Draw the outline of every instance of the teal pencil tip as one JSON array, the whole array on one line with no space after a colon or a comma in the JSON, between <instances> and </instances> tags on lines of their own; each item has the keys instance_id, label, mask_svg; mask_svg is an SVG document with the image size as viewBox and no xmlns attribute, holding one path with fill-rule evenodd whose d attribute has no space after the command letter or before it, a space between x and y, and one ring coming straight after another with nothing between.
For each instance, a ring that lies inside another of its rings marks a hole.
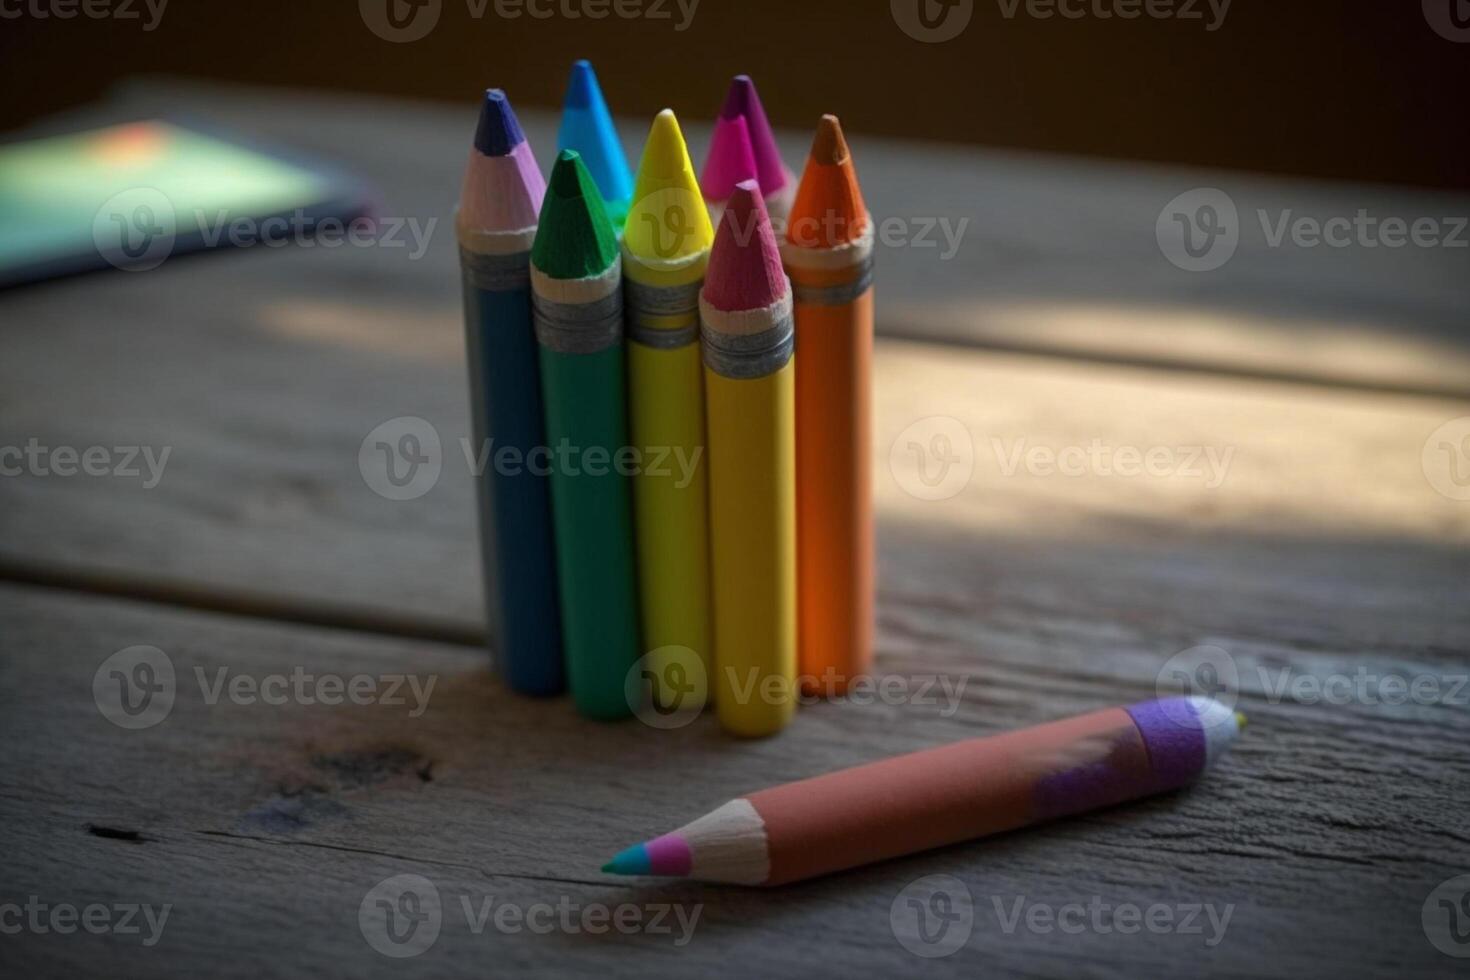
<instances>
[{"instance_id":1,"label":"teal pencil tip","mask_svg":"<svg viewBox=\"0 0 1470 980\"><path fill-rule=\"evenodd\" d=\"M651 861L646 847L641 843L628 848L616 855L602 867L602 872L620 875L648 875L652 873Z\"/></svg>"},{"instance_id":2,"label":"teal pencil tip","mask_svg":"<svg viewBox=\"0 0 1470 980\"><path fill-rule=\"evenodd\" d=\"M569 107L585 108L601 101L601 94L596 75L590 62L584 58L574 62L564 104Z\"/></svg>"}]
</instances>

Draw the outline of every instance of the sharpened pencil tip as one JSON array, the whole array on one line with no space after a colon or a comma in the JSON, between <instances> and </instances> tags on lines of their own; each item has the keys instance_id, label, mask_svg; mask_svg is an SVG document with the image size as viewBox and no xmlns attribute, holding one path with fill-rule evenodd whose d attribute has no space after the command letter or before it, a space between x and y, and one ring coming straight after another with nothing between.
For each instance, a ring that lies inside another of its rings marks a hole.
<instances>
[{"instance_id":1,"label":"sharpened pencil tip","mask_svg":"<svg viewBox=\"0 0 1470 980\"><path fill-rule=\"evenodd\" d=\"M497 157L506 156L525 139L515 114L503 90L493 88L486 90L476 131L474 144L477 150L486 156Z\"/></svg>"},{"instance_id":2,"label":"sharpened pencil tip","mask_svg":"<svg viewBox=\"0 0 1470 980\"><path fill-rule=\"evenodd\" d=\"M754 90L754 83L750 76L746 74L735 75L728 89L725 101L722 107L720 115L728 120L745 114L750 104Z\"/></svg>"},{"instance_id":3,"label":"sharpened pencil tip","mask_svg":"<svg viewBox=\"0 0 1470 980\"><path fill-rule=\"evenodd\" d=\"M588 59L579 59L573 63L571 75L564 103L567 107L585 108L591 106L599 98L600 90L594 69Z\"/></svg>"},{"instance_id":4,"label":"sharpened pencil tip","mask_svg":"<svg viewBox=\"0 0 1470 980\"><path fill-rule=\"evenodd\" d=\"M606 873L621 875L648 875L652 873L651 861L648 850L644 844L637 844L620 852L602 866L602 870Z\"/></svg>"},{"instance_id":5,"label":"sharpened pencil tip","mask_svg":"<svg viewBox=\"0 0 1470 980\"><path fill-rule=\"evenodd\" d=\"M583 196L584 190L578 174L580 157L576 150L564 149L559 152L551 173L550 187L562 198L575 199Z\"/></svg>"},{"instance_id":6,"label":"sharpened pencil tip","mask_svg":"<svg viewBox=\"0 0 1470 980\"><path fill-rule=\"evenodd\" d=\"M849 150L837 116L831 114L824 114L819 121L811 151L812 160L825 165L839 165L849 158Z\"/></svg>"}]
</instances>

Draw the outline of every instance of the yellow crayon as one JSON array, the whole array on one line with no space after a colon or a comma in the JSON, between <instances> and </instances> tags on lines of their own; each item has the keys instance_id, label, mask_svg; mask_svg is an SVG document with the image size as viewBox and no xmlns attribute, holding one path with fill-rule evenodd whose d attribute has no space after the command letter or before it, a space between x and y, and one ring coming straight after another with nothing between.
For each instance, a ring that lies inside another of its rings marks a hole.
<instances>
[{"instance_id":1,"label":"yellow crayon","mask_svg":"<svg viewBox=\"0 0 1470 980\"><path fill-rule=\"evenodd\" d=\"M714 700L723 728L746 737L774 734L788 724L795 705L796 633L795 367L791 288L780 261L770 221L754 180L739 183L723 214L700 303L702 350L705 369L710 467L710 506L716 679Z\"/></svg>"},{"instance_id":2,"label":"yellow crayon","mask_svg":"<svg viewBox=\"0 0 1470 980\"><path fill-rule=\"evenodd\" d=\"M633 482L644 652L649 655L649 694L662 708L678 708L707 701L711 657L708 496L703 377L699 345L699 295L714 234L675 114L666 108L655 117L641 161L623 239L631 437L642 463Z\"/></svg>"}]
</instances>

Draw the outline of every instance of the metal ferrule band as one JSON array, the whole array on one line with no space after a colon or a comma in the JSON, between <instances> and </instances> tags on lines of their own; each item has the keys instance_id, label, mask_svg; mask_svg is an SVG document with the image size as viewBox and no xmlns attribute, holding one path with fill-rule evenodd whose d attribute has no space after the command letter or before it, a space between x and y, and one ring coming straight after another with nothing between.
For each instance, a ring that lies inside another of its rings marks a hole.
<instances>
[{"instance_id":1,"label":"metal ferrule band","mask_svg":"<svg viewBox=\"0 0 1470 980\"><path fill-rule=\"evenodd\" d=\"M462 275L464 283L475 288L488 291L509 291L529 288L530 278L530 251L502 254L488 254L473 251L460 247L460 256Z\"/></svg>"}]
</instances>

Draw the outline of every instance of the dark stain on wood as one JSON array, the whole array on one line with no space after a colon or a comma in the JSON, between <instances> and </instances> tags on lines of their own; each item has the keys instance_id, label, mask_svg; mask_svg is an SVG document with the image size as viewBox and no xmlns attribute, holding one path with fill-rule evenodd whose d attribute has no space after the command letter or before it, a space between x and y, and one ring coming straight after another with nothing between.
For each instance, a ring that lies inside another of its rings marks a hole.
<instances>
[{"instance_id":1,"label":"dark stain on wood","mask_svg":"<svg viewBox=\"0 0 1470 980\"><path fill-rule=\"evenodd\" d=\"M122 841L132 843L145 843L156 840L137 831L101 826L89 823L87 827L87 832L92 835L104 839Z\"/></svg>"},{"instance_id":2,"label":"dark stain on wood","mask_svg":"<svg viewBox=\"0 0 1470 980\"><path fill-rule=\"evenodd\" d=\"M313 767L334 776L342 789L354 789L382 783L401 776L410 775L425 783L432 781L434 761L423 757L417 750L400 745L379 748L314 754L310 760Z\"/></svg>"}]
</instances>

